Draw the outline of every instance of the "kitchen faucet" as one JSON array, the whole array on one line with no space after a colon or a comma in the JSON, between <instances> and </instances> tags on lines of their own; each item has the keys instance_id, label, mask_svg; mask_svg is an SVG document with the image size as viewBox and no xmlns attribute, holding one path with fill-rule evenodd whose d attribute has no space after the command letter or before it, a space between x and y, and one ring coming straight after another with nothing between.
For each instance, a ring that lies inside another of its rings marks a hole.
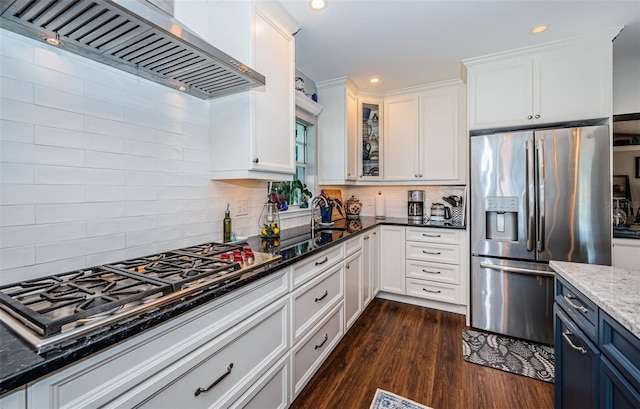
<instances>
[{"instance_id":1,"label":"kitchen faucet","mask_svg":"<svg viewBox=\"0 0 640 409\"><path fill-rule=\"evenodd\" d=\"M311 216L310 223L311 231L311 235L314 236L318 221L315 217L316 209L322 201L326 207L328 205L326 198L321 195L319 195L311 198L310 202Z\"/></svg>"}]
</instances>

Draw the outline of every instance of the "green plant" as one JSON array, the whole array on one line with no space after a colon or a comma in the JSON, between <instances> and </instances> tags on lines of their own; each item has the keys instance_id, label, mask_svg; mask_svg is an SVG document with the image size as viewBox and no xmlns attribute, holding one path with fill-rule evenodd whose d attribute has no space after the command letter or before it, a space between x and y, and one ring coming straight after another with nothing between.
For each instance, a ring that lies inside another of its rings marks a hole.
<instances>
[{"instance_id":1,"label":"green plant","mask_svg":"<svg viewBox=\"0 0 640 409\"><path fill-rule=\"evenodd\" d=\"M303 184L300 180L296 179L292 182L292 187L299 190L304 195L310 198L313 194L312 193L308 188L306 184Z\"/></svg>"},{"instance_id":2,"label":"green plant","mask_svg":"<svg viewBox=\"0 0 640 409\"><path fill-rule=\"evenodd\" d=\"M293 200L296 191L300 191L299 203L300 208L307 208L309 205L307 200L313 196L312 192L308 189L307 185L302 183L301 181L296 178L291 183L291 195ZM296 201L298 199L296 195Z\"/></svg>"},{"instance_id":3,"label":"green plant","mask_svg":"<svg viewBox=\"0 0 640 409\"><path fill-rule=\"evenodd\" d=\"M344 217L343 208L343 204L341 200L336 198L332 198L323 193L316 197L311 205L321 207L325 212L329 212L333 208L337 209L340 215Z\"/></svg>"}]
</instances>

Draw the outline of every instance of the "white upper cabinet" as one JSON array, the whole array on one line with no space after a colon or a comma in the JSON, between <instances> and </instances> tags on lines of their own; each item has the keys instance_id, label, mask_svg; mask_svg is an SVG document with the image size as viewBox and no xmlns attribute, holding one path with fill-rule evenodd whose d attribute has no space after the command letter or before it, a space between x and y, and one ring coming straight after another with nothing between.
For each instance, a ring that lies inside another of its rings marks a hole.
<instances>
[{"instance_id":1,"label":"white upper cabinet","mask_svg":"<svg viewBox=\"0 0 640 409\"><path fill-rule=\"evenodd\" d=\"M464 61L468 69L469 126L471 130L522 126L609 117L612 111L612 40L620 29L615 29L596 36L523 49Z\"/></svg>"},{"instance_id":2,"label":"white upper cabinet","mask_svg":"<svg viewBox=\"0 0 640 409\"><path fill-rule=\"evenodd\" d=\"M417 182L424 184L456 184L465 182L466 135L465 118L465 87L461 81L451 81L424 87L416 91L385 98L384 109L385 113L384 134L384 181Z\"/></svg>"},{"instance_id":3,"label":"white upper cabinet","mask_svg":"<svg viewBox=\"0 0 640 409\"><path fill-rule=\"evenodd\" d=\"M225 45L229 48L222 50L234 55L239 55L240 60L255 69L266 77L266 85L246 92L212 100L210 107L210 130L211 134L210 155L210 169L212 179L253 179L290 180L295 171L295 93L294 89L295 69L295 44L293 34L297 29L285 12L272 2L217 2L211 11L213 21L210 30L216 30L215 27L228 28L231 21L236 22L232 31L240 34L231 40L227 38ZM251 34L244 36L244 30ZM243 53L248 59L243 61ZM251 52L246 55L247 47Z\"/></svg>"},{"instance_id":4,"label":"white upper cabinet","mask_svg":"<svg viewBox=\"0 0 640 409\"><path fill-rule=\"evenodd\" d=\"M318 118L318 172L319 184L339 184L352 183L357 179L359 162L357 157L362 153L358 143L358 111L357 88L347 77L317 83L318 94L324 108Z\"/></svg>"}]
</instances>

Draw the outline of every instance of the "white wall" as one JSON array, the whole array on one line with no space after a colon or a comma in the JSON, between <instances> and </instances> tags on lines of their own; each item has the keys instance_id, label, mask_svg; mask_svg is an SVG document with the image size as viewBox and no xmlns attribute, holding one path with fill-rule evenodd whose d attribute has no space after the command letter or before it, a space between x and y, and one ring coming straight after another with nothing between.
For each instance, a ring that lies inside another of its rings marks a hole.
<instances>
[{"instance_id":1,"label":"white wall","mask_svg":"<svg viewBox=\"0 0 640 409\"><path fill-rule=\"evenodd\" d=\"M0 284L73 270L222 238L222 220L227 202L231 203L233 228L239 235L257 235L257 218L266 199L266 183L253 181L213 182L208 177L209 127L208 102L26 38L5 30L0 30L1 49L0 130ZM248 199L250 216L235 217L235 199ZM284 227L308 222L292 219Z\"/></svg>"},{"instance_id":2,"label":"white wall","mask_svg":"<svg viewBox=\"0 0 640 409\"><path fill-rule=\"evenodd\" d=\"M636 113L640 112L640 62L635 61L629 63L614 65L613 70L613 114L619 114Z\"/></svg>"}]
</instances>

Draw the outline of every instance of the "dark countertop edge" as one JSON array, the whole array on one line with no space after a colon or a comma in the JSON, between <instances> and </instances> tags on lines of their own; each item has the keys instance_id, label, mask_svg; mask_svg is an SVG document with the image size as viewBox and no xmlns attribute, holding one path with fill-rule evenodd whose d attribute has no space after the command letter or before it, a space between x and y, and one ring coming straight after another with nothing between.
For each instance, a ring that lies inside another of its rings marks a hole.
<instances>
[{"instance_id":1,"label":"dark countertop edge","mask_svg":"<svg viewBox=\"0 0 640 409\"><path fill-rule=\"evenodd\" d=\"M615 239L625 239L636 240L640 240L640 235L624 234L626 233L616 232L614 230L613 237Z\"/></svg>"},{"instance_id":2,"label":"dark countertop edge","mask_svg":"<svg viewBox=\"0 0 640 409\"><path fill-rule=\"evenodd\" d=\"M0 395L7 393L94 354L105 351L118 343L132 338L151 328L158 326L191 310L221 297L233 291L290 266L320 251L339 245L360 234L371 230L380 225L396 225L400 226L442 228L464 230L466 226L457 226L418 224L408 222L407 218L394 218L376 219L372 217L360 217L362 228L354 232L344 231L340 238L295 256L276 262L267 269L258 270L253 274L213 290L198 297L181 302L175 303L132 325L114 330L112 328L94 337L86 344L78 346L66 346L64 352L51 351L40 355L29 345L2 323L0 323L0 340L3 344L0 352L4 355L28 355L33 359L33 363L24 368L17 368L0 378ZM285 240L310 235L310 228L306 226L300 226L283 230L281 238ZM251 236L246 243L255 251L264 251L260 236ZM336 225L347 224L349 220L337 220ZM3 351L6 343L13 351ZM4 372L7 368L4 364L0 371Z\"/></svg>"}]
</instances>

